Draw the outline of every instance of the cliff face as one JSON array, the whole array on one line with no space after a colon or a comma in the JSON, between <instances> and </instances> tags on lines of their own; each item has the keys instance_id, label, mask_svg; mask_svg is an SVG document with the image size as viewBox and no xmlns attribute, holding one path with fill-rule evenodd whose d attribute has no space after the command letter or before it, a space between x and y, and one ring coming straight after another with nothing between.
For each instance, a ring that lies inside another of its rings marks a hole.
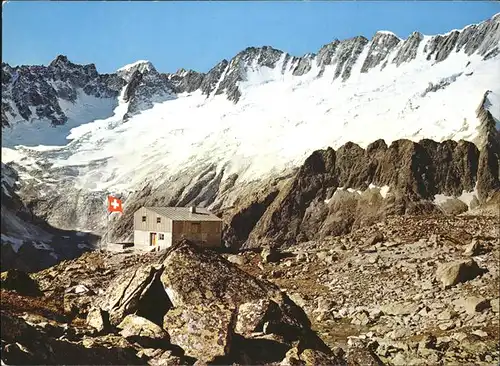
<instances>
[{"instance_id":1,"label":"cliff face","mask_svg":"<svg viewBox=\"0 0 500 366\"><path fill-rule=\"evenodd\" d=\"M275 245L289 245L300 241L318 239L325 236L345 234L354 228L375 222L388 215L441 212L440 208L433 203L435 195L440 195L460 197L464 192L472 192L476 189L477 198L483 203L498 193L498 154L500 150L491 136L488 143L479 151L473 143L464 141L444 141L440 143L427 139L417 143L407 140L398 140L387 146L383 140L376 141L364 149L353 143L348 143L336 151L331 148L314 152L305 162L293 178L278 191L269 189L275 199L270 203L266 200L255 201L240 210L236 217L245 217L252 211L252 219L246 222L256 222L247 239L234 238L233 245L249 248L268 243ZM261 210L252 208L261 205L269 208L259 217ZM233 217L228 230L234 230L236 224Z\"/></svg>"},{"instance_id":2,"label":"cliff face","mask_svg":"<svg viewBox=\"0 0 500 366\"><path fill-rule=\"evenodd\" d=\"M480 200L485 201L500 194L500 134L497 128L497 124L500 124L500 121L496 121L489 109L491 105L487 97L492 91L487 91L484 96L476 111L477 115L481 122L480 128L481 132L480 137L477 142L481 150L480 158L478 163L479 167L479 171L477 181L477 188Z\"/></svg>"}]
</instances>

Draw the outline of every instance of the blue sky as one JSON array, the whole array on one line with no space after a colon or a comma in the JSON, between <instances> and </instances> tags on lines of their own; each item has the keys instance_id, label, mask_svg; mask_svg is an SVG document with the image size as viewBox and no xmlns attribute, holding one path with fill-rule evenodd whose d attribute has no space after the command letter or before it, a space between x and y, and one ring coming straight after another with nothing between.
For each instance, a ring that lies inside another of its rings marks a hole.
<instances>
[{"instance_id":1,"label":"blue sky","mask_svg":"<svg viewBox=\"0 0 500 366\"><path fill-rule=\"evenodd\" d=\"M316 52L320 47L336 38L343 39L359 35L371 38L377 30L390 30L405 39L415 29L425 34L437 34L485 20L500 11L500 3L491 1L479 2L448 1L436 2L423 1L319 2L312 1L300 2L250 2L159 2L135 1L125 2L105 1L52 2L46 1L11 1L2 7L2 60L13 65L24 64L47 64L59 54L66 54L71 61L79 63L95 63L99 72L111 72L124 65L140 59L150 60L161 72L174 72L181 67L206 72L223 58L229 59L245 47L269 45L298 56L310 52Z\"/></svg>"}]
</instances>

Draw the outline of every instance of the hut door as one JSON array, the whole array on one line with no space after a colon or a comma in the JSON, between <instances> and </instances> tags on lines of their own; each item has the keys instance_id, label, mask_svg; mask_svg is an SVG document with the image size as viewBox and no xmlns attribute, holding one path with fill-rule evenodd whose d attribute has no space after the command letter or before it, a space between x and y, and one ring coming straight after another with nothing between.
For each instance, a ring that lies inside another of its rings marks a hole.
<instances>
[{"instance_id":1,"label":"hut door","mask_svg":"<svg viewBox=\"0 0 500 366\"><path fill-rule=\"evenodd\" d=\"M157 242L157 234L155 233L150 233L150 245L155 246L156 246Z\"/></svg>"}]
</instances>

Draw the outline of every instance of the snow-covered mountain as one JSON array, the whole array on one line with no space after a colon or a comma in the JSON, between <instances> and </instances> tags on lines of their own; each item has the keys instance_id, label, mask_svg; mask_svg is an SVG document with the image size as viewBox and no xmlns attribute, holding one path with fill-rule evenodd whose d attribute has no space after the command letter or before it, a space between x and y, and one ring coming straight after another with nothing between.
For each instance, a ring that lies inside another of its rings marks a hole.
<instances>
[{"instance_id":1,"label":"snow-covered mountain","mask_svg":"<svg viewBox=\"0 0 500 366\"><path fill-rule=\"evenodd\" d=\"M76 65L60 55L48 66L10 66L2 63L2 162L16 169L21 181L20 197L33 204L33 210L55 227L102 232L106 217L104 199L109 192L136 200L153 192L157 203L186 205L194 203L220 209L235 206L242 196L258 188L262 182L292 174L314 150L330 147L336 149L350 141L364 148L377 139L384 139L388 144L399 139L468 140L480 145L484 135L477 108L480 103L500 127L500 13L489 20L441 35L427 36L416 32L404 40L389 32L378 32L371 40L361 37L328 43L316 53L297 57L271 47L247 48L228 61L223 59L206 74L184 70L171 74L158 72L149 61L139 61L106 75L98 74L94 65Z\"/></svg>"}]
</instances>

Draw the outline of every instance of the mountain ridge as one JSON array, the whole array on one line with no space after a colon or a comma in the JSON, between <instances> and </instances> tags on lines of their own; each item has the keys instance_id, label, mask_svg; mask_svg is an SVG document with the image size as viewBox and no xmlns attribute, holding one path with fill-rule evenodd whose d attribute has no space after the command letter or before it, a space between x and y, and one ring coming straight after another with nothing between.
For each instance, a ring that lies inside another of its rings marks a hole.
<instances>
[{"instance_id":1,"label":"mountain ridge","mask_svg":"<svg viewBox=\"0 0 500 366\"><path fill-rule=\"evenodd\" d=\"M324 76L325 66L336 65L333 80L339 77L344 81L350 77L352 68L360 56L365 46L370 45L360 72L365 73L378 66L385 60L382 69L387 66L389 54L400 45L397 53L390 61L398 66L415 59L419 45L425 39L429 40L422 51L427 54L427 61L441 62L446 59L454 49L458 52L462 50L469 56L476 52L486 60L500 53L500 33L498 29L500 21L500 13L480 23L469 25L460 30L453 30L442 35L425 36L418 32L412 33L408 38L403 40L392 33L382 31L375 34L370 41L361 35L340 41L336 39L320 48L317 53L311 53L298 57L270 46L248 47L238 53L230 60L223 59L205 74L192 70L186 71L181 69L173 73L159 73L151 63L147 60L148 67L143 68L139 67L144 60L140 60L121 68L110 74L99 74L94 64L83 65L79 67L84 75L98 80L96 85L89 86L87 81L85 92L90 95L117 97L116 85L123 85L130 81L131 75L125 75L122 69L132 65L133 70L145 75L153 75L151 92L158 95L158 101L168 100L170 94L189 93L199 89L206 96L226 94L228 99L237 103L242 93L238 84L246 79L246 71L255 63L260 67L275 68L277 63L282 59L281 74L290 72L295 76L301 76L315 70L315 60L317 77ZM37 110L36 116L50 119L52 125L64 124L67 120L57 104L51 99L44 112ZM77 65L70 62L66 56L59 55L47 66L27 66L35 71L42 71L44 67L50 73L51 69L58 70L68 68L74 71ZM15 108L9 105L7 98L2 98L2 126L6 127L10 125L7 113L11 114L11 119L16 117ZM26 66L18 66L13 67L2 62L2 84L8 84L11 72L24 71ZM127 114L127 118L141 110L149 108L153 105L140 100ZM74 103L74 96L63 96L58 88L55 93L48 88L43 94L56 94ZM25 107L17 113L26 121L33 114ZM53 75L54 79L62 78L60 75ZM14 100L20 97L13 95Z\"/></svg>"}]
</instances>

